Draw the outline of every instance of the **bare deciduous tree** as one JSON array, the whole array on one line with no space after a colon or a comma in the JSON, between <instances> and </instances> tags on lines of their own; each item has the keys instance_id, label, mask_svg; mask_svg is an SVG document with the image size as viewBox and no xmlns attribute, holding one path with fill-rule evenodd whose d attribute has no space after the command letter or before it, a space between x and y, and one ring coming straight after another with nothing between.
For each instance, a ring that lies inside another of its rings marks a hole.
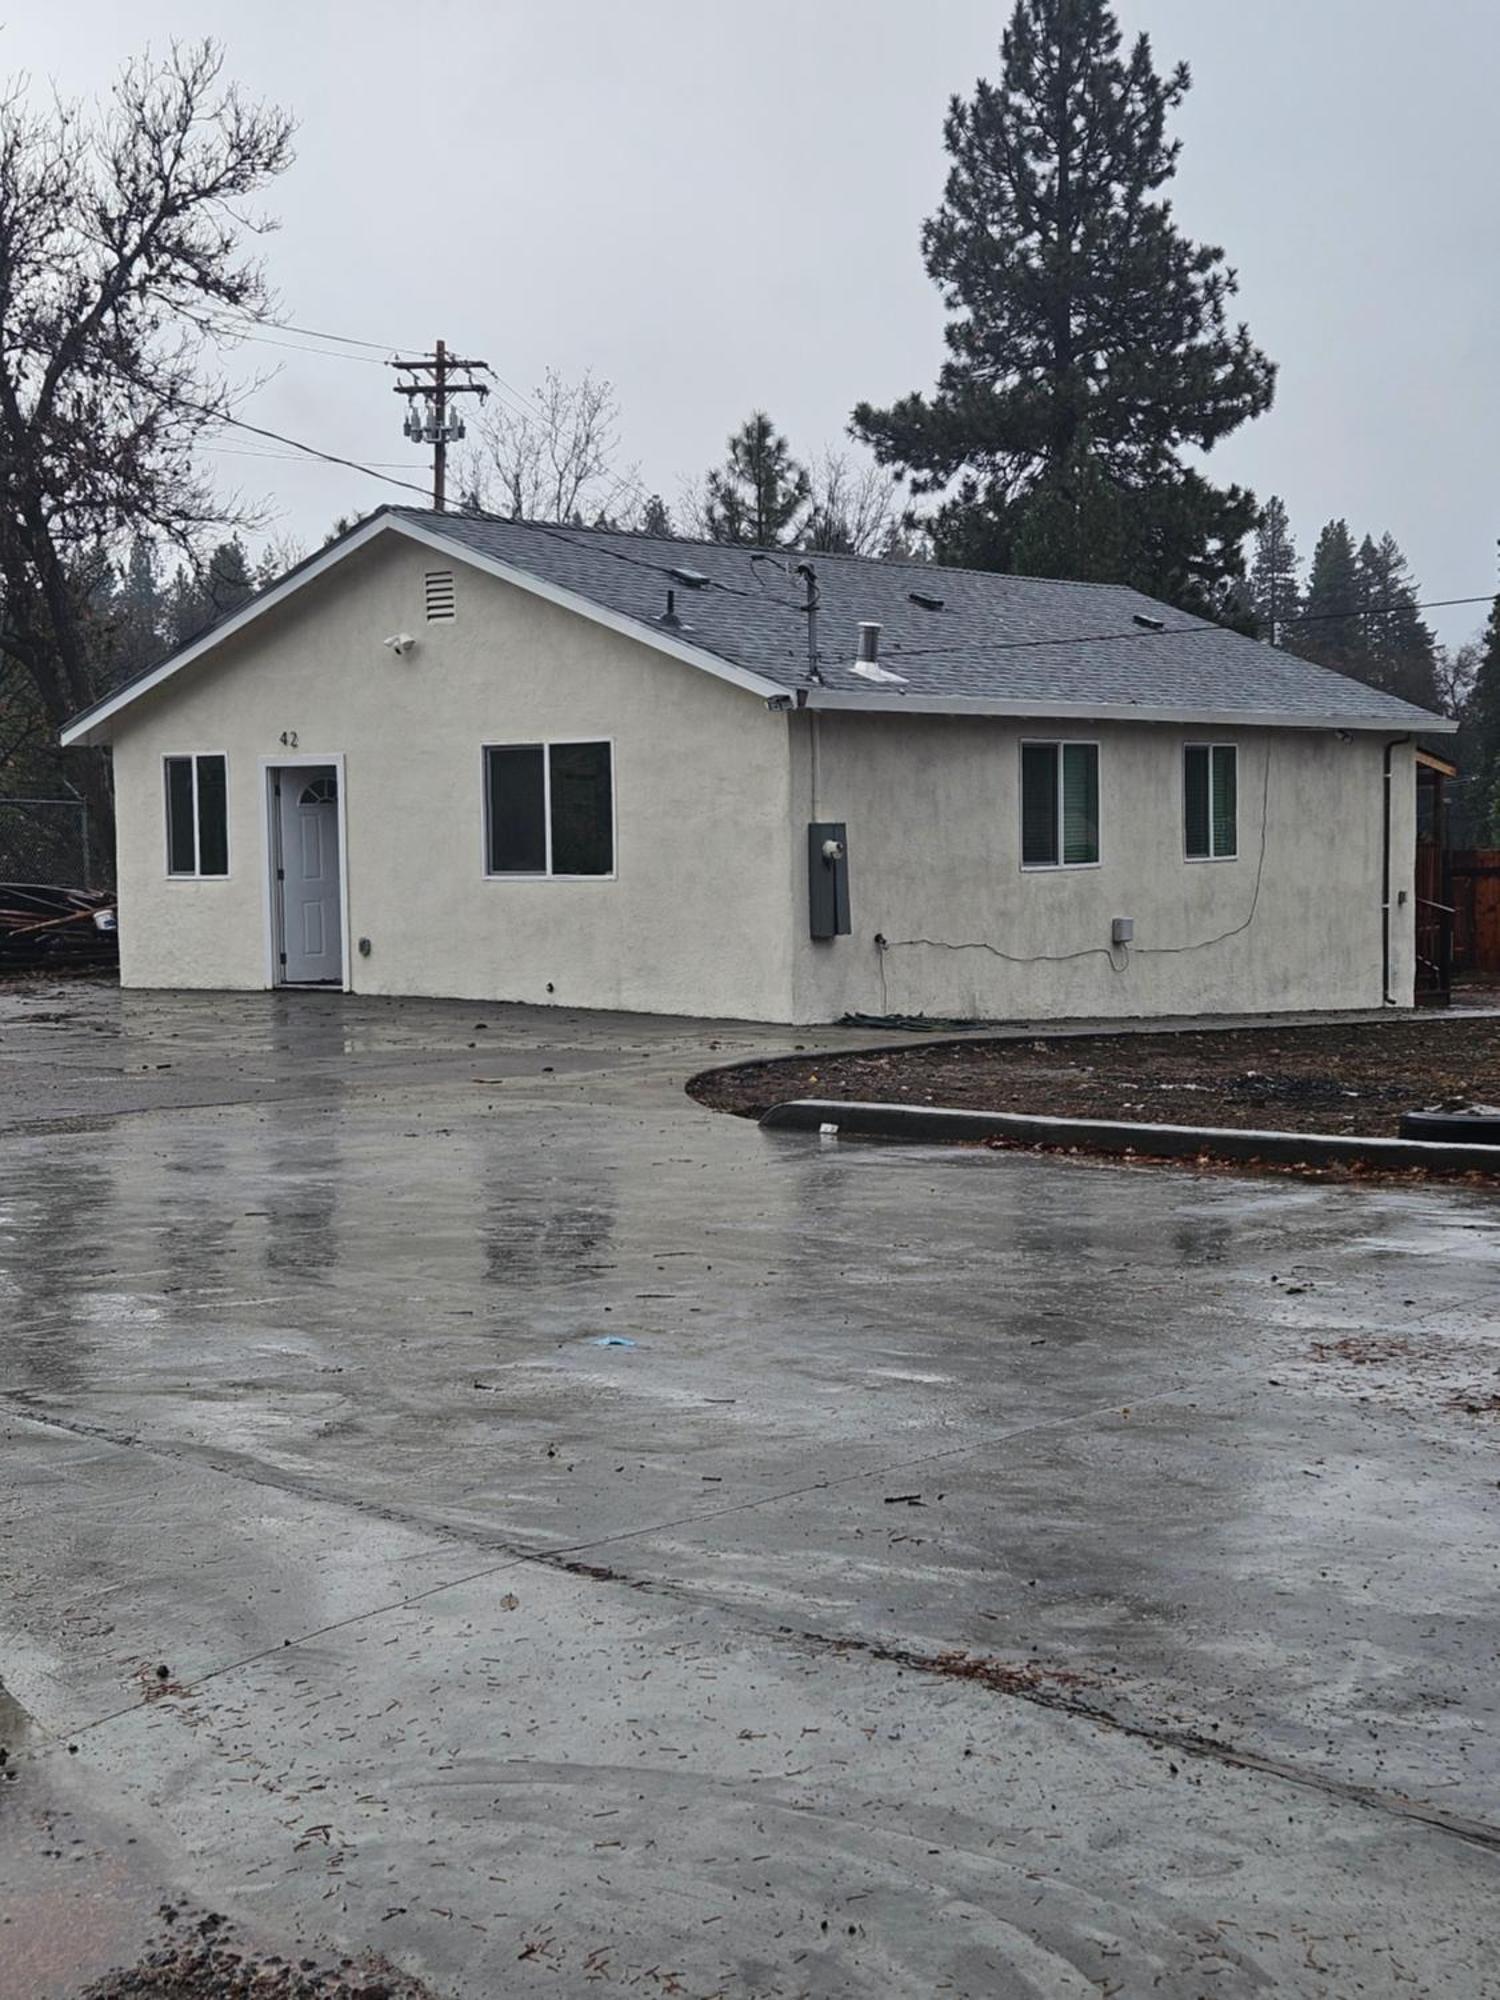
<instances>
[{"instance_id":1,"label":"bare deciduous tree","mask_svg":"<svg viewBox=\"0 0 1500 2000\"><path fill-rule=\"evenodd\" d=\"M1483 639L1473 639L1456 647L1440 646L1435 650L1434 677L1442 712L1451 717L1461 717L1464 713L1484 656Z\"/></svg>"},{"instance_id":2,"label":"bare deciduous tree","mask_svg":"<svg viewBox=\"0 0 1500 2000\"><path fill-rule=\"evenodd\" d=\"M242 256L243 239L268 227L244 205L289 163L292 126L281 112L252 104L222 82L219 49L206 41L127 66L105 107L89 113L63 103L38 112L19 83L0 102L0 650L26 674L52 731L96 697L101 639L91 623L89 584L103 552L134 534L155 533L188 550L208 528L231 520L193 471L194 446L233 411L230 394L208 363L208 342L268 313L270 300L259 267ZM107 774L98 753L74 753L73 779L88 799L95 828L107 840L111 819Z\"/></svg>"},{"instance_id":3,"label":"bare deciduous tree","mask_svg":"<svg viewBox=\"0 0 1500 2000\"><path fill-rule=\"evenodd\" d=\"M684 476L679 479L673 519L679 524L679 531L689 539L710 540L709 505L706 478L700 476Z\"/></svg>"},{"instance_id":4,"label":"bare deciduous tree","mask_svg":"<svg viewBox=\"0 0 1500 2000\"><path fill-rule=\"evenodd\" d=\"M864 556L879 556L903 552L900 484L886 470L872 461L855 463L844 453L828 448L812 468L812 510L801 538L808 550Z\"/></svg>"},{"instance_id":5,"label":"bare deciduous tree","mask_svg":"<svg viewBox=\"0 0 1500 2000\"><path fill-rule=\"evenodd\" d=\"M620 467L619 409L613 386L587 372L571 383L549 368L526 408L496 398L474 423L480 442L468 453L463 468L464 504L475 511L503 513L515 519L626 526L637 512L639 483L635 469Z\"/></svg>"}]
</instances>

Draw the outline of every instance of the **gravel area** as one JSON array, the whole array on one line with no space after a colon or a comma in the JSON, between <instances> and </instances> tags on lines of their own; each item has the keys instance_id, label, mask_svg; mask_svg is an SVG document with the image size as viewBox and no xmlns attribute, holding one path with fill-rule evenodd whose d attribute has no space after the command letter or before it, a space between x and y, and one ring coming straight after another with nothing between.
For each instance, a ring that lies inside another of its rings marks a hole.
<instances>
[{"instance_id":1,"label":"gravel area","mask_svg":"<svg viewBox=\"0 0 1500 2000\"><path fill-rule=\"evenodd\" d=\"M772 1104L799 1097L906 1103L1081 1118L1094 1117L1186 1125L1394 1137L1402 1110L1440 1104L1500 1101L1500 1018L1417 1014L1374 1023L966 1041L829 1057L800 1057L701 1073L687 1086L699 1103L746 1117L758 1117Z\"/></svg>"}]
</instances>

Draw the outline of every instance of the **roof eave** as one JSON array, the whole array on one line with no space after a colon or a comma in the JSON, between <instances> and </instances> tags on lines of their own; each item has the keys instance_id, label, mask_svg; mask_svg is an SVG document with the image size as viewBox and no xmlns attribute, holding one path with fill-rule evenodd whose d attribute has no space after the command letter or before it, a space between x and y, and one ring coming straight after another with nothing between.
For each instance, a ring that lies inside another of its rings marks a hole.
<instances>
[{"instance_id":1,"label":"roof eave","mask_svg":"<svg viewBox=\"0 0 1500 2000\"><path fill-rule=\"evenodd\" d=\"M1438 735L1456 734L1459 724L1450 718L1418 712L1410 717L1344 715L1252 709L1211 709L1133 704L912 694L876 694L809 687L801 691L798 705L813 709L857 711L890 715L913 714L993 716L1020 719L1068 719L1167 724L1207 728L1268 728L1389 734L1394 731Z\"/></svg>"}]
</instances>

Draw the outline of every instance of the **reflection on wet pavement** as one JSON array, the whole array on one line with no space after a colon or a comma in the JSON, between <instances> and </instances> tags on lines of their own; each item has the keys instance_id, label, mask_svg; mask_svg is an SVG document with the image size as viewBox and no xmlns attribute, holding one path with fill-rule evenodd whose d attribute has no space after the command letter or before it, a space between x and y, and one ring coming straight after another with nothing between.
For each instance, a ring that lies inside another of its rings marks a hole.
<instances>
[{"instance_id":1,"label":"reflection on wet pavement","mask_svg":"<svg viewBox=\"0 0 1500 2000\"><path fill-rule=\"evenodd\" d=\"M117 996L82 986L42 1003L1 995L0 1361L0 1672L45 1733L24 1755L37 1787L75 1739L87 1805L214 1907L273 1904L303 1934L383 1947L446 1992L624 1990L658 1965L690 1993L1202 1993L1491 1992L1500 1781L1495 1685L1499 1212L1491 1195L1257 1182L957 1151L816 1145L703 1112L680 1091L692 1068L787 1045L768 1030L332 996ZM955 1655L1000 1668L955 1678Z\"/></svg>"}]
</instances>

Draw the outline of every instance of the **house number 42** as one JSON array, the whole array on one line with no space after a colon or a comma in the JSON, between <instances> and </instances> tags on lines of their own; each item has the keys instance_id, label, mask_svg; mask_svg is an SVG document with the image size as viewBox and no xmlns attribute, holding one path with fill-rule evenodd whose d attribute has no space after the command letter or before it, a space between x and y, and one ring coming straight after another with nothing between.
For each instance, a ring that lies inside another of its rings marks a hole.
<instances>
[{"instance_id":1,"label":"house number 42","mask_svg":"<svg viewBox=\"0 0 1500 2000\"><path fill-rule=\"evenodd\" d=\"M289 749L296 749L298 745L298 733L294 730L282 732L279 740L282 746Z\"/></svg>"}]
</instances>

